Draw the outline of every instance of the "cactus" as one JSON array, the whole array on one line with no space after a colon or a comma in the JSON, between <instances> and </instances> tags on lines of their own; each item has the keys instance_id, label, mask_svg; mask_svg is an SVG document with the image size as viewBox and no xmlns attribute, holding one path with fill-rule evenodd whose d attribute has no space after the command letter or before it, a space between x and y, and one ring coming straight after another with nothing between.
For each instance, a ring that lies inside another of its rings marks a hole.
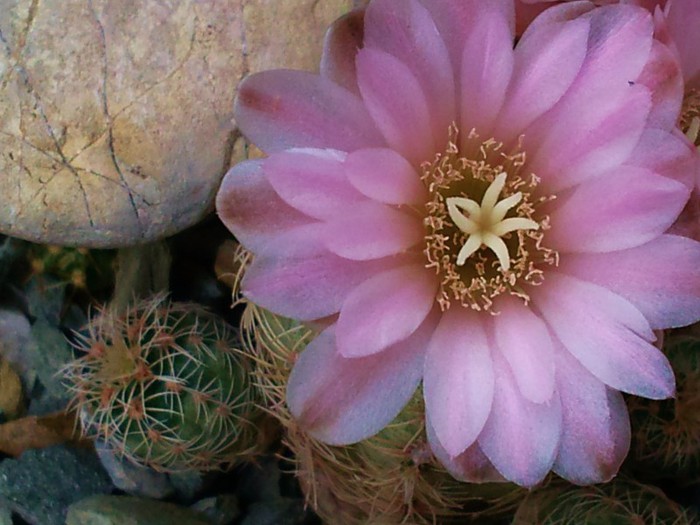
<instances>
[{"instance_id":1,"label":"cactus","mask_svg":"<svg viewBox=\"0 0 700 525\"><path fill-rule=\"evenodd\" d=\"M630 398L628 402L632 423L632 444L630 458L632 468L641 476L647 479L673 478L677 481L683 478L697 476L700 465L700 340L694 337L678 335L667 340L665 350L675 372L677 381L677 394L675 399L659 401L653 401L640 398Z\"/></svg>"},{"instance_id":2,"label":"cactus","mask_svg":"<svg viewBox=\"0 0 700 525\"><path fill-rule=\"evenodd\" d=\"M250 363L237 348L238 341L234 333L224 321L196 305L170 302L163 294L137 303L122 313L108 307L94 318L84 334L77 334L75 345L84 355L64 368L65 383L74 393L73 405L79 410L84 435L102 439L119 454L137 463L148 465L160 471L207 470L221 468L252 452L256 412L253 389L248 376Z\"/></svg>"},{"instance_id":3,"label":"cactus","mask_svg":"<svg viewBox=\"0 0 700 525\"><path fill-rule=\"evenodd\" d=\"M467 518L477 519L479 523L487 523L489 518L502 517L513 510L524 496L525 491L507 483L475 485L457 481L440 466L428 448L424 426L424 407L420 391L392 424L374 437L351 446L335 447L319 442L298 428L285 405L286 382L296 357L314 335L311 330L293 321L272 314L249 303L243 317L243 345L256 359L255 378L269 411L279 419L286 431L284 441L294 454L296 472L308 502L326 522L347 525L388 525L397 523L432 524L464 523Z\"/></svg>"},{"instance_id":4,"label":"cactus","mask_svg":"<svg viewBox=\"0 0 700 525\"><path fill-rule=\"evenodd\" d=\"M513 520L513 525L565 525L576 524L601 525L699 525L698 517L667 498L658 487L647 486L630 479L618 478L608 484L586 487L573 487L562 482L556 482L549 486L532 492L520 505Z\"/></svg>"},{"instance_id":5,"label":"cactus","mask_svg":"<svg viewBox=\"0 0 700 525\"><path fill-rule=\"evenodd\" d=\"M103 250L89 250L85 248L73 248L48 245L28 244L27 258L31 274L38 276L49 275L63 282L71 284L78 289L83 289L95 287L102 288L109 286L113 279L113 263L114 255L113 251Z\"/></svg>"}]
</instances>

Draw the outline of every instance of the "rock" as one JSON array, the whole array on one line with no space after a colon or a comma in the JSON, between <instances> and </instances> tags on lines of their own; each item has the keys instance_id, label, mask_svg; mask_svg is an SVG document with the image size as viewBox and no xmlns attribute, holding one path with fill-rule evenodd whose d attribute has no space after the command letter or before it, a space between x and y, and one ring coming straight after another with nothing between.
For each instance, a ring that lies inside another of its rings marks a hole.
<instances>
[{"instance_id":1,"label":"rock","mask_svg":"<svg viewBox=\"0 0 700 525\"><path fill-rule=\"evenodd\" d=\"M254 463L243 465L239 472L237 492L240 498L245 502L253 502L279 499L281 496L280 486L281 472L278 459L270 455L257 458Z\"/></svg>"},{"instance_id":2,"label":"rock","mask_svg":"<svg viewBox=\"0 0 700 525\"><path fill-rule=\"evenodd\" d=\"M232 163L245 157L246 145L231 118L237 83L248 73L275 67L316 69L325 27L335 18L359 4L359 0L184 0L177 2L86 0L0 0L0 174L0 191L4 204L0 209L0 232L38 242L97 247L117 247L139 244L168 236L198 221L211 210L219 181Z\"/></svg>"},{"instance_id":3,"label":"rock","mask_svg":"<svg viewBox=\"0 0 700 525\"><path fill-rule=\"evenodd\" d=\"M29 523L45 525L64 525L68 505L92 495L108 493L112 490L112 485L94 453L85 449L71 449L61 446L26 451L19 459L6 459L0 462L0 499Z\"/></svg>"},{"instance_id":4,"label":"rock","mask_svg":"<svg viewBox=\"0 0 700 525\"><path fill-rule=\"evenodd\" d=\"M44 319L39 317L31 327L31 340L26 349L28 359L36 373L39 380L51 397L66 403L70 400L71 396L68 390L62 383L62 376L59 372L65 365L73 360L73 352L62 331Z\"/></svg>"},{"instance_id":5,"label":"rock","mask_svg":"<svg viewBox=\"0 0 700 525\"><path fill-rule=\"evenodd\" d=\"M13 525L12 516L10 509L4 506L0 505L0 525Z\"/></svg>"},{"instance_id":6,"label":"rock","mask_svg":"<svg viewBox=\"0 0 700 525\"><path fill-rule=\"evenodd\" d=\"M169 480L176 492L179 499L185 502L192 502L205 487L205 475L202 473L194 471L182 471L184 472L169 473Z\"/></svg>"},{"instance_id":7,"label":"rock","mask_svg":"<svg viewBox=\"0 0 700 525\"><path fill-rule=\"evenodd\" d=\"M210 525L206 518L188 509L169 503L128 496L95 496L75 503L70 507L65 525Z\"/></svg>"},{"instance_id":8,"label":"rock","mask_svg":"<svg viewBox=\"0 0 700 525\"><path fill-rule=\"evenodd\" d=\"M95 448L102 465L110 477L115 487L131 495L157 499L162 499L174 494L174 488L168 479L168 474L156 472L152 469L132 463L125 459L117 457L102 441L98 440L95 444Z\"/></svg>"},{"instance_id":9,"label":"rock","mask_svg":"<svg viewBox=\"0 0 700 525\"><path fill-rule=\"evenodd\" d=\"M233 494L221 494L215 497L206 498L190 506L190 509L195 511L207 517L212 525L228 525L234 522L240 514L240 510L237 497Z\"/></svg>"},{"instance_id":10,"label":"rock","mask_svg":"<svg viewBox=\"0 0 700 525\"><path fill-rule=\"evenodd\" d=\"M281 498L276 500L262 501L254 504L250 506L249 511L246 517L241 523L241 525L300 525L306 522L310 518L306 515L304 503L302 499Z\"/></svg>"},{"instance_id":11,"label":"rock","mask_svg":"<svg viewBox=\"0 0 700 525\"><path fill-rule=\"evenodd\" d=\"M20 373L25 388L31 389L36 374L33 370L26 351L26 347L30 341L31 324L25 315L16 310L0 309L0 356L7 360Z\"/></svg>"},{"instance_id":12,"label":"rock","mask_svg":"<svg viewBox=\"0 0 700 525\"><path fill-rule=\"evenodd\" d=\"M19 416L24 410L22 382L18 374L12 368L7 360L0 360L0 411L6 419L13 419Z\"/></svg>"}]
</instances>

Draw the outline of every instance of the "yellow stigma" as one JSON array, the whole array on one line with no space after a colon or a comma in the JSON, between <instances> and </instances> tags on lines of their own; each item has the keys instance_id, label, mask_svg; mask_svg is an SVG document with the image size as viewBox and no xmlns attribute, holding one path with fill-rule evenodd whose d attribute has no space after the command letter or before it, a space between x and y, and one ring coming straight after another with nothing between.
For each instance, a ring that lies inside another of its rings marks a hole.
<instances>
[{"instance_id":1,"label":"yellow stigma","mask_svg":"<svg viewBox=\"0 0 700 525\"><path fill-rule=\"evenodd\" d=\"M449 216L457 227L468 236L458 254L456 264L462 267L470 256L477 252L482 246L486 246L496 255L503 271L510 270L510 257L508 248L502 238L505 234L519 230L537 230L539 226L538 222L525 218L505 218L506 213L522 200L522 194L518 192L500 201L499 198L505 184L507 174L503 171L493 181L484 194L480 204L473 200L461 197L451 197L446 199ZM465 211L470 215L466 216L461 211Z\"/></svg>"}]
</instances>

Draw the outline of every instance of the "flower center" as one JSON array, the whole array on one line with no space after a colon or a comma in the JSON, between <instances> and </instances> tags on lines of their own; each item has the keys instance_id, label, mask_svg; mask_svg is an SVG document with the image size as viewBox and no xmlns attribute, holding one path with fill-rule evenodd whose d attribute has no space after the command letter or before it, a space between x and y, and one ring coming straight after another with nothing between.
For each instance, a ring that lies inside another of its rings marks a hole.
<instances>
[{"instance_id":1,"label":"flower center","mask_svg":"<svg viewBox=\"0 0 700 525\"><path fill-rule=\"evenodd\" d=\"M690 89L685 96L681 114L680 126L690 140L700 149L700 91L694 89Z\"/></svg>"},{"instance_id":2,"label":"flower center","mask_svg":"<svg viewBox=\"0 0 700 525\"><path fill-rule=\"evenodd\" d=\"M525 302L529 301L528 286L541 284L544 277L543 267L558 264L558 253L543 246L544 233L549 227L549 218L544 212L544 204L552 200L553 196L540 196L537 190L539 179L533 174L521 175L526 156L519 147L512 153L503 152L503 145L493 140L481 141L474 130L458 147L459 132L453 124L445 153L437 153L434 162L424 162L422 179L430 194L424 221L426 232L424 253L427 259L427 267L434 268L440 279L438 302L443 311L457 303L475 310L489 310L496 296L506 293L518 296Z\"/></svg>"}]
</instances>

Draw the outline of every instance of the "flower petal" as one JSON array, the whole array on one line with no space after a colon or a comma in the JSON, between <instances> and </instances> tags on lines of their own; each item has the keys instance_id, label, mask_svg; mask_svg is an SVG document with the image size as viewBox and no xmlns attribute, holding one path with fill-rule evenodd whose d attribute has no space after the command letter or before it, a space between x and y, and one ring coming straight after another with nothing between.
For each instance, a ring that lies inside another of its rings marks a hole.
<instances>
[{"instance_id":1,"label":"flower petal","mask_svg":"<svg viewBox=\"0 0 700 525\"><path fill-rule=\"evenodd\" d=\"M683 237L672 235L663 235L648 243L631 249L604 254L584 254L568 257L561 268L563 272L607 288L626 299L636 306L649 322L653 329L663 329L684 326L700 320L700 243Z\"/></svg>"},{"instance_id":2,"label":"flower petal","mask_svg":"<svg viewBox=\"0 0 700 525\"><path fill-rule=\"evenodd\" d=\"M437 286L435 275L418 263L387 270L367 280L352 291L343 303L337 325L336 333L338 350L340 354L346 357L362 357L378 352L409 337L423 322L433 307Z\"/></svg>"},{"instance_id":3,"label":"flower petal","mask_svg":"<svg viewBox=\"0 0 700 525\"><path fill-rule=\"evenodd\" d=\"M697 28L700 27L700 4L695 0L673 0L667 15L668 29L674 39L680 58L683 73L688 82L697 87L700 76L700 56L698 52Z\"/></svg>"},{"instance_id":4,"label":"flower petal","mask_svg":"<svg viewBox=\"0 0 700 525\"><path fill-rule=\"evenodd\" d=\"M524 486L534 486L544 478L551 468L556 457L561 430L562 414L558 395L554 395L548 403L535 404L522 397L507 363L497 352L493 352L493 357L495 380L493 403L490 415L478 439L479 446L495 467L507 479Z\"/></svg>"},{"instance_id":5,"label":"flower petal","mask_svg":"<svg viewBox=\"0 0 700 525\"><path fill-rule=\"evenodd\" d=\"M533 304L539 309L550 328L571 354L587 369L601 381L615 389L653 399L663 399L673 395L675 383L672 369L666 357L650 342L654 340L654 336L646 320L638 310L623 298L602 287L550 271L544 285L537 288L532 294Z\"/></svg>"},{"instance_id":6,"label":"flower petal","mask_svg":"<svg viewBox=\"0 0 700 525\"><path fill-rule=\"evenodd\" d=\"M344 166L347 178L356 189L369 198L388 204L423 204L427 198L427 191L420 179L420 175L409 162L393 150L384 148L375 148L356 151L348 155Z\"/></svg>"},{"instance_id":7,"label":"flower petal","mask_svg":"<svg viewBox=\"0 0 700 525\"><path fill-rule=\"evenodd\" d=\"M502 482L506 480L496 469L481 450L476 442L469 446L466 450L455 457L451 457L445 450L438 440L433 427L429 420L426 417L426 431L429 444L433 453L438 460L452 476L456 479L470 483Z\"/></svg>"},{"instance_id":8,"label":"flower petal","mask_svg":"<svg viewBox=\"0 0 700 525\"><path fill-rule=\"evenodd\" d=\"M494 386L494 377L490 350L483 327L477 315L465 309L453 308L444 313L430 342L426 356L424 378L424 394L427 417L435 431L438 441L450 457L458 456L474 442L481 431L490 413Z\"/></svg>"},{"instance_id":9,"label":"flower petal","mask_svg":"<svg viewBox=\"0 0 700 525\"><path fill-rule=\"evenodd\" d=\"M391 258L365 262L351 261L326 252L296 258L291 257L273 258L257 256L246 271L242 283L242 292L251 301L277 314L306 321L318 319L338 313L342 304L348 294L359 285L377 273L399 265L403 261Z\"/></svg>"},{"instance_id":10,"label":"flower petal","mask_svg":"<svg viewBox=\"0 0 700 525\"><path fill-rule=\"evenodd\" d=\"M218 214L222 221L244 246L257 254L294 256L314 254L326 250L321 237L323 224L314 220L292 208L281 199L265 178L263 172L263 161L246 161L238 164L227 173L217 195L216 205Z\"/></svg>"},{"instance_id":11,"label":"flower petal","mask_svg":"<svg viewBox=\"0 0 700 525\"><path fill-rule=\"evenodd\" d=\"M348 182L343 165L346 154L332 150L306 149L295 149L271 155L263 164L265 176L278 194L287 204L309 216L318 219L332 219L367 199Z\"/></svg>"},{"instance_id":12,"label":"flower petal","mask_svg":"<svg viewBox=\"0 0 700 525\"><path fill-rule=\"evenodd\" d=\"M318 439L332 445L344 445L354 443L372 436L392 421L413 395L420 381L424 358L424 353L428 338L434 327L434 320L429 319L409 338L375 355L359 358L344 358L337 351L335 345L335 327L331 326L313 340L297 361L288 382L287 393L287 402L292 413L306 431Z\"/></svg>"},{"instance_id":13,"label":"flower petal","mask_svg":"<svg viewBox=\"0 0 700 525\"><path fill-rule=\"evenodd\" d=\"M494 308L500 314L493 317L495 339L499 349L509 365L521 394L530 401L540 403L548 401L554 393L554 348L545 323L526 305L514 297L505 297L495 303Z\"/></svg>"},{"instance_id":14,"label":"flower petal","mask_svg":"<svg viewBox=\"0 0 700 525\"><path fill-rule=\"evenodd\" d=\"M381 51L365 48L360 50L357 57L358 83L367 109L389 145L416 166L425 161L432 160L436 150L428 104L419 82L407 66L393 56Z\"/></svg>"},{"instance_id":15,"label":"flower petal","mask_svg":"<svg viewBox=\"0 0 700 525\"><path fill-rule=\"evenodd\" d=\"M449 125L454 121L455 109L455 81L448 53L443 40L426 8L417 0L374 0L367 8L365 27L365 47L382 51L394 56L409 68L419 83L425 96L431 120L433 135L439 144L446 143Z\"/></svg>"},{"instance_id":16,"label":"flower petal","mask_svg":"<svg viewBox=\"0 0 700 525\"><path fill-rule=\"evenodd\" d=\"M644 244L666 231L677 218L688 200L690 191L681 183L641 168L626 166L614 172L601 175L578 186L552 213L552 228L546 233L547 243L561 252L600 252L614 251Z\"/></svg>"},{"instance_id":17,"label":"flower petal","mask_svg":"<svg viewBox=\"0 0 700 525\"><path fill-rule=\"evenodd\" d=\"M350 211L343 212L341 216L328 222L323 235L327 246L330 251L348 259L359 260L369 260L404 253L412 247L423 240L425 234L420 219L416 216L376 202L365 202Z\"/></svg>"},{"instance_id":18,"label":"flower petal","mask_svg":"<svg viewBox=\"0 0 700 525\"><path fill-rule=\"evenodd\" d=\"M320 68L320 74L359 96L359 89L357 85L357 79L355 61L358 50L363 46L365 9L357 9L337 19L329 28L325 36Z\"/></svg>"},{"instance_id":19,"label":"flower petal","mask_svg":"<svg viewBox=\"0 0 700 525\"><path fill-rule=\"evenodd\" d=\"M235 119L239 127L250 140L267 153L271 153L297 147L328 148L346 151L367 147L383 146L385 143L358 97L330 80L307 72L284 70L269 70L249 76L240 84L234 110Z\"/></svg>"},{"instance_id":20,"label":"flower petal","mask_svg":"<svg viewBox=\"0 0 700 525\"><path fill-rule=\"evenodd\" d=\"M556 362L558 390L562 404L563 426L558 455L554 465L554 471L562 477L576 484L588 484L606 482L614 477L627 454L630 442L630 424L626 406L620 393L610 389L594 377L563 349L558 349Z\"/></svg>"}]
</instances>

